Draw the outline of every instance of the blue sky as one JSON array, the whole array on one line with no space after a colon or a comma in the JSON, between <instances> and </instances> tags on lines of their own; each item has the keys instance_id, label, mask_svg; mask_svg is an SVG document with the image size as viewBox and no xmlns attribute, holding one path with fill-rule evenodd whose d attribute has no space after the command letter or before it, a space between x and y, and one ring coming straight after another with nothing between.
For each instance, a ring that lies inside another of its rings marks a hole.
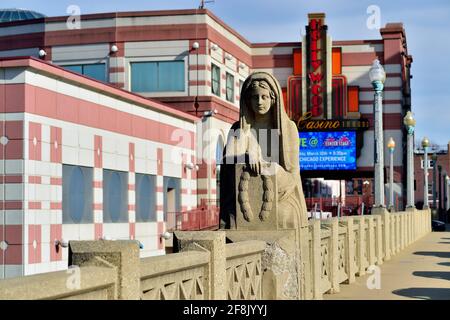
<instances>
[{"instance_id":1,"label":"blue sky","mask_svg":"<svg viewBox=\"0 0 450 320\"><path fill-rule=\"evenodd\" d=\"M325 12L331 36L336 40L367 39L380 39L379 30L369 30L366 25L368 5L377 5L380 9L382 27L388 22L403 22L406 30L409 53L413 55L414 61L412 65L412 107L417 120L416 142L426 135L435 143L445 145L450 139L450 0L369 0L216 0L205 5L225 22L251 42L270 42L299 41L305 25L308 12ZM6 8L16 7L36 10L49 16L66 15L67 6L75 4L79 6L82 14L89 13L122 11L197 8L201 0L99 0L95 1L79 0L1 0L1 7Z\"/></svg>"}]
</instances>

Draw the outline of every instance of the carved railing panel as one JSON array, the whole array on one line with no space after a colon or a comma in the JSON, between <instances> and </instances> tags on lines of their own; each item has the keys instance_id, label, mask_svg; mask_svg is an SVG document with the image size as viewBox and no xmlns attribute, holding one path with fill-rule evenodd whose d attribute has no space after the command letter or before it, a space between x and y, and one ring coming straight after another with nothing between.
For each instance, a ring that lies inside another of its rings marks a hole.
<instances>
[{"instance_id":1,"label":"carved railing panel","mask_svg":"<svg viewBox=\"0 0 450 320\"><path fill-rule=\"evenodd\" d=\"M201 300L208 299L208 274L209 252L190 251L167 255L141 259L141 298L144 300Z\"/></svg>"},{"instance_id":2,"label":"carved railing panel","mask_svg":"<svg viewBox=\"0 0 450 320\"><path fill-rule=\"evenodd\" d=\"M322 238L321 241L320 255L321 263L321 284L322 292L326 292L331 289L331 269L330 258L331 260L330 253L330 238L328 237L326 238Z\"/></svg>"},{"instance_id":3,"label":"carved railing panel","mask_svg":"<svg viewBox=\"0 0 450 320\"><path fill-rule=\"evenodd\" d=\"M234 300L252 300L261 299L261 283L262 279L261 266L261 259L247 261L240 259L227 262L227 268L226 272L227 282L227 299Z\"/></svg>"},{"instance_id":4,"label":"carved railing panel","mask_svg":"<svg viewBox=\"0 0 450 320\"><path fill-rule=\"evenodd\" d=\"M202 266L197 268L181 271L145 280L141 282L142 289L142 300L205 300L205 295L203 274L203 270Z\"/></svg>"},{"instance_id":5,"label":"carved railing panel","mask_svg":"<svg viewBox=\"0 0 450 320\"><path fill-rule=\"evenodd\" d=\"M262 270L261 263L262 253L265 247L265 243L260 241L246 241L226 245L226 283L227 299L232 300L257 300L262 298Z\"/></svg>"}]
</instances>

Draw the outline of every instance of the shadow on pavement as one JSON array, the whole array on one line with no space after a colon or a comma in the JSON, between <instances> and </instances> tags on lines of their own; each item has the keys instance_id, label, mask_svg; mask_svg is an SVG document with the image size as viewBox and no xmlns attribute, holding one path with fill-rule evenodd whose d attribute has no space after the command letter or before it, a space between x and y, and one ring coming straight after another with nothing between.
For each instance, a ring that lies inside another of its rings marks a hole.
<instances>
[{"instance_id":1,"label":"shadow on pavement","mask_svg":"<svg viewBox=\"0 0 450 320\"><path fill-rule=\"evenodd\" d=\"M446 242L440 241L442 242L438 242L438 244L450 244L450 242Z\"/></svg>"},{"instance_id":2,"label":"shadow on pavement","mask_svg":"<svg viewBox=\"0 0 450 320\"><path fill-rule=\"evenodd\" d=\"M450 289L442 288L408 288L406 289L401 289L392 291L392 293L401 296L419 299L426 300L446 300L450 298Z\"/></svg>"},{"instance_id":3,"label":"shadow on pavement","mask_svg":"<svg viewBox=\"0 0 450 320\"><path fill-rule=\"evenodd\" d=\"M446 266L450 267L450 262L440 262L436 264L440 265L445 266Z\"/></svg>"},{"instance_id":4,"label":"shadow on pavement","mask_svg":"<svg viewBox=\"0 0 450 320\"><path fill-rule=\"evenodd\" d=\"M440 239L442 240L450 240L450 238L444 237L442 238Z\"/></svg>"},{"instance_id":5,"label":"shadow on pavement","mask_svg":"<svg viewBox=\"0 0 450 320\"><path fill-rule=\"evenodd\" d=\"M450 272L440 271L416 271L412 273L415 276L425 277L429 278L438 279L449 280L450 282Z\"/></svg>"},{"instance_id":6,"label":"shadow on pavement","mask_svg":"<svg viewBox=\"0 0 450 320\"><path fill-rule=\"evenodd\" d=\"M450 252L439 252L421 251L417 251L419 252L414 252L415 255L432 256L434 256L440 258L450 259Z\"/></svg>"}]
</instances>

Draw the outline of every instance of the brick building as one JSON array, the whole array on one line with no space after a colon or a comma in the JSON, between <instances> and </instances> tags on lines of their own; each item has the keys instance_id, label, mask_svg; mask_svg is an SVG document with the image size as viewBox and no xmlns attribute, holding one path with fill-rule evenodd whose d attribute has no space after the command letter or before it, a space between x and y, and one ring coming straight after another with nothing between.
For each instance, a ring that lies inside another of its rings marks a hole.
<instances>
[{"instance_id":1,"label":"brick building","mask_svg":"<svg viewBox=\"0 0 450 320\"><path fill-rule=\"evenodd\" d=\"M429 206L432 208L442 208L446 210L449 208L448 196L449 188L445 187L445 183L450 183L446 178L450 175L450 143L446 146L432 146L428 152L428 196ZM424 152L422 148L415 149L414 158L414 188L415 202L417 207L422 207L424 200ZM433 190L435 190L436 206L434 205L433 198ZM436 157L436 164L434 161L434 154ZM441 177L439 178L439 172ZM439 168L441 168L440 173Z\"/></svg>"},{"instance_id":2,"label":"brick building","mask_svg":"<svg viewBox=\"0 0 450 320\"><path fill-rule=\"evenodd\" d=\"M98 239L104 237L139 240L144 245L142 256L163 254L161 233L165 228L167 213L193 210L203 202L218 199L217 165L231 124L238 119L241 84L251 72L260 70L272 73L282 85L287 112L296 123L314 109L314 120L344 122L350 131L357 131L356 166L354 170L326 172L319 171L301 172L304 179L324 178L334 180L347 180L354 194L366 180L365 194L369 193L373 174L373 92L368 73L374 59L379 58L386 71L383 112L385 141L392 136L397 144L394 157L397 196L402 199L405 185L405 150L406 134L401 120L410 108L410 69L412 58L408 52L405 31L401 23L389 23L380 30L380 38L369 40L332 40L333 30L327 29L324 15L311 15L306 36L283 43L252 43L207 9L159 11L121 12L82 15L79 29L67 24L68 17L43 17L39 15L0 23L0 96L2 137L2 210L0 214L0 278L64 269L67 264L67 249L55 247L55 240ZM322 55L322 113L312 104L309 80L311 56L310 37L315 28L320 28ZM84 212L85 216L71 215L71 211ZM92 207L81 206L88 200Z\"/></svg>"}]
</instances>

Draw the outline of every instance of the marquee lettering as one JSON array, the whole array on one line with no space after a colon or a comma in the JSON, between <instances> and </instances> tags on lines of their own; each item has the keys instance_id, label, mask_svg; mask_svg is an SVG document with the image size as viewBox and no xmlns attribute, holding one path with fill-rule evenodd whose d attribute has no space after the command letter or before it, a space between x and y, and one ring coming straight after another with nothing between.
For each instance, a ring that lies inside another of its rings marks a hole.
<instances>
[{"instance_id":1,"label":"marquee lettering","mask_svg":"<svg viewBox=\"0 0 450 320\"><path fill-rule=\"evenodd\" d=\"M311 82L316 83L320 82L323 78L323 74L320 73L316 74L311 72L309 73L309 77L311 81Z\"/></svg>"},{"instance_id":2,"label":"marquee lettering","mask_svg":"<svg viewBox=\"0 0 450 320\"><path fill-rule=\"evenodd\" d=\"M323 114L323 90L321 82L323 81L324 76L323 72L318 70L323 64L320 53L324 50L318 47L318 41L321 40L321 33L322 21L319 19L311 19L309 23L310 30L309 35L309 57L310 63L308 76L310 81L310 94L311 92L310 100L311 110L310 115L313 117L317 117Z\"/></svg>"},{"instance_id":3,"label":"marquee lettering","mask_svg":"<svg viewBox=\"0 0 450 320\"><path fill-rule=\"evenodd\" d=\"M297 126L300 131L305 130L326 130L349 129L363 130L369 128L369 122L367 119L353 120L347 120L343 119L339 120L313 120L314 114L312 111L306 113L300 117L297 123Z\"/></svg>"}]
</instances>

